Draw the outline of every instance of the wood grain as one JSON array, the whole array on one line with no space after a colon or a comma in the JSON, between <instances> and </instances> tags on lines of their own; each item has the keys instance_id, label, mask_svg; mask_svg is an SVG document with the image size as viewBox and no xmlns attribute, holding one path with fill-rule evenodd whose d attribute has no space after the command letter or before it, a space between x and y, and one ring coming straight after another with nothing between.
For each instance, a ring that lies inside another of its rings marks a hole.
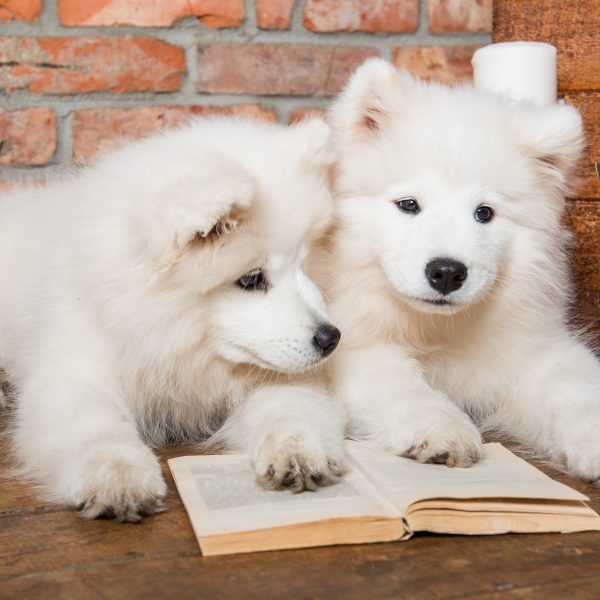
<instances>
[{"instance_id":1,"label":"wood grain","mask_svg":"<svg viewBox=\"0 0 600 600\"><path fill-rule=\"evenodd\" d=\"M7 441L0 438L0 497L0 598L59 598L96 599L145 598L210 599L321 598L349 600L411 598L563 598L567 593L578 598L594 598L600 588L600 532L563 535L558 534L471 536L418 535L408 542L323 548L208 558L202 557L165 463L167 457L189 453L189 448L170 448L159 451L170 493L167 512L148 519L141 524L121 524L110 521L82 522L75 513L39 500L31 486L23 481L10 479L11 460L7 460ZM590 495L594 508L600 511L600 490L539 465L556 478ZM7 420L0 413L0 431Z\"/></svg>"},{"instance_id":2,"label":"wood grain","mask_svg":"<svg viewBox=\"0 0 600 600\"><path fill-rule=\"evenodd\" d=\"M594 163L600 163L600 92L588 92L586 93L569 93L564 95L565 101L579 110L583 118L586 137L586 148L581 165L581 183L577 189L578 197L592 199L600 199L600 179L596 172ZM600 56L597 63L600 71Z\"/></svg>"},{"instance_id":3,"label":"wood grain","mask_svg":"<svg viewBox=\"0 0 600 600\"><path fill-rule=\"evenodd\" d=\"M572 246L570 256L570 260L577 286L577 299L580 304L587 307L600 307L600 202L595 201L576 200L567 203L565 218L566 223L573 233Z\"/></svg>"},{"instance_id":4,"label":"wood grain","mask_svg":"<svg viewBox=\"0 0 600 600\"><path fill-rule=\"evenodd\" d=\"M598 0L494 0L494 15L493 38L494 42L521 40L531 40L553 43L558 49L558 84L560 90L600 90L600 6Z\"/></svg>"}]
</instances>

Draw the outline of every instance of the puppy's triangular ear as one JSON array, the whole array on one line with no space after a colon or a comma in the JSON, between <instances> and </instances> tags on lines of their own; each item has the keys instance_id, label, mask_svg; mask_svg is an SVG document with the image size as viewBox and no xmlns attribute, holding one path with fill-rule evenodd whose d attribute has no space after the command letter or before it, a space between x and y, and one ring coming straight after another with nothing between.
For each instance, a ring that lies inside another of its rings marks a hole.
<instances>
[{"instance_id":1,"label":"puppy's triangular ear","mask_svg":"<svg viewBox=\"0 0 600 600\"><path fill-rule=\"evenodd\" d=\"M382 59L374 58L368 60L360 66L354 74L345 88L332 106L329 113L329 120L333 127L337 140L343 140L349 137L368 137L375 134L384 129L391 116L391 112L402 103L402 80L408 77L399 73L393 65Z\"/></svg>"},{"instance_id":2,"label":"puppy's triangular ear","mask_svg":"<svg viewBox=\"0 0 600 600\"><path fill-rule=\"evenodd\" d=\"M206 246L223 239L231 232L236 229L252 206L256 191L255 183L251 177L242 172L233 171L227 172L215 172L214 177L190 178L170 186L170 190L163 190L164 199L161 203L161 213L162 229L168 233L171 250L178 250L194 246Z\"/></svg>"},{"instance_id":3,"label":"puppy's triangular ear","mask_svg":"<svg viewBox=\"0 0 600 600\"><path fill-rule=\"evenodd\" d=\"M298 137L296 142L301 148L309 166L323 167L327 167L331 165L335 162L335 154L333 148L330 125L321 117L316 116L303 119L299 121L292 126L292 130Z\"/></svg>"},{"instance_id":4,"label":"puppy's triangular ear","mask_svg":"<svg viewBox=\"0 0 600 600\"><path fill-rule=\"evenodd\" d=\"M523 107L517 112L514 124L514 133L517 137L519 144L526 153L536 160L538 169L566 194L576 179L577 169L584 145L584 137L582 121L581 117L576 109L566 104L560 104L545 108Z\"/></svg>"}]
</instances>

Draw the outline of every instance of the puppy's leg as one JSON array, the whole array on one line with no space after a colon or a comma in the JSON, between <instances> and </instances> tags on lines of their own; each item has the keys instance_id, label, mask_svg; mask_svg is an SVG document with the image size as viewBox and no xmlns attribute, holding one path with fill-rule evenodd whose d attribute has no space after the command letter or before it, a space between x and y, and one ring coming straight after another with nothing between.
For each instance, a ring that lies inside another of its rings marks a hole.
<instances>
[{"instance_id":1,"label":"puppy's leg","mask_svg":"<svg viewBox=\"0 0 600 600\"><path fill-rule=\"evenodd\" d=\"M76 359L66 364L46 364L37 369L34 377L25 382L18 399L15 438L17 453L27 473L39 480L50 499L76 507L84 518L108 517L126 521L138 521L141 517L161 509L166 490L157 459L139 437L133 420L118 394L88 366Z\"/></svg>"},{"instance_id":2,"label":"puppy's leg","mask_svg":"<svg viewBox=\"0 0 600 600\"><path fill-rule=\"evenodd\" d=\"M497 426L505 430L518 440L566 467L572 474L580 478L600 484L600 363L584 345L566 336L564 340L540 349L524 362L519 382L513 390L509 401L495 416Z\"/></svg>"},{"instance_id":3,"label":"puppy's leg","mask_svg":"<svg viewBox=\"0 0 600 600\"><path fill-rule=\"evenodd\" d=\"M481 450L481 438L479 432L468 416L446 397L433 389L426 382L419 363L407 355L400 346L390 344L379 344L364 349L339 351L333 359L333 373L336 399L344 406L348 421L348 430L351 436L372 440L381 447L400 455L408 456L422 462L433 462L465 467L478 460Z\"/></svg>"},{"instance_id":4,"label":"puppy's leg","mask_svg":"<svg viewBox=\"0 0 600 600\"><path fill-rule=\"evenodd\" d=\"M343 424L330 399L324 390L313 386L272 385L256 389L242 406L229 420L219 435L229 446L249 453L257 473L258 481L267 488L288 487L297 493L305 489L314 490L319 485L326 485L334 482L342 475L345 459L343 440Z\"/></svg>"}]
</instances>

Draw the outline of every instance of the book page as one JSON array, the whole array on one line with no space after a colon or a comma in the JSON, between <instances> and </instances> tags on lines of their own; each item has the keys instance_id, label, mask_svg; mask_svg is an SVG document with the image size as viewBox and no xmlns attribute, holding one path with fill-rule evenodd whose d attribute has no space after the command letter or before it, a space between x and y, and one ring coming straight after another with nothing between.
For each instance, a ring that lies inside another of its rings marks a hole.
<instances>
[{"instance_id":1,"label":"book page","mask_svg":"<svg viewBox=\"0 0 600 600\"><path fill-rule=\"evenodd\" d=\"M586 496L552 479L498 443L485 444L482 457L479 462L468 468L452 468L435 464L423 464L382 451L360 442L348 442L348 450L358 468L373 481L375 487L404 515L408 515L410 505L418 501L437 498L456 499L503 499L548 499L576 502L587 500Z\"/></svg>"},{"instance_id":2,"label":"book page","mask_svg":"<svg viewBox=\"0 0 600 600\"><path fill-rule=\"evenodd\" d=\"M361 472L351 469L338 484L296 494L288 490L267 491L258 485L248 457L241 455L200 455L175 458L168 461L180 494L198 537L271 528L322 520L349 517L378 517L399 519L400 515L386 500L380 497Z\"/></svg>"}]
</instances>

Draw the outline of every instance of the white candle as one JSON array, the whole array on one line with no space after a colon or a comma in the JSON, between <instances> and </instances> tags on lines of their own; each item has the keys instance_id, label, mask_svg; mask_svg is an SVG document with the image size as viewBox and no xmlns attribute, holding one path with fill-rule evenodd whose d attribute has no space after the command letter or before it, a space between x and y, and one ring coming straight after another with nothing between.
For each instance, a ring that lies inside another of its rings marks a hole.
<instances>
[{"instance_id":1,"label":"white candle","mask_svg":"<svg viewBox=\"0 0 600 600\"><path fill-rule=\"evenodd\" d=\"M502 94L514 100L526 100L538 106L547 106L556 102L556 47L546 43L517 41L493 44L480 48L474 54L472 60L474 76L474 85L477 89Z\"/></svg>"}]
</instances>

